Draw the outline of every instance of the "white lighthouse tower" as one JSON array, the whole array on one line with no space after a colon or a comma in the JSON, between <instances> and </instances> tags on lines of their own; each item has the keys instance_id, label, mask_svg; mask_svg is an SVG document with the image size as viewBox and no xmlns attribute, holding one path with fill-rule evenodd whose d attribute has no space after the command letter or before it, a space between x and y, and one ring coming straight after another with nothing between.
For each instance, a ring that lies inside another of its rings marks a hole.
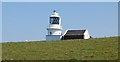
<instances>
[{"instance_id":1,"label":"white lighthouse tower","mask_svg":"<svg viewBox=\"0 0 120 62\"><path fill-rule=\"evenodd\" d=\"M46 40L60 40L62 35L62 31L61 22L61 18L58 13L54 10L53 14L50 16L49 25L47 28L48 32L48 34L46 36Z\"/></svg>"}]
</instances>

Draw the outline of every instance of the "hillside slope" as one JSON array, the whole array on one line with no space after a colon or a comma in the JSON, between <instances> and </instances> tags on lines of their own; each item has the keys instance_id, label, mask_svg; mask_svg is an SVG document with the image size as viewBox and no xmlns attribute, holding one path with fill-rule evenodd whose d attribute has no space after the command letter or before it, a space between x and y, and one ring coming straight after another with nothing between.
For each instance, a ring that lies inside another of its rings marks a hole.
<instances>
[{"instance_id":1,"label":"hillside slope","mask_svg":"<svg viewBox=\"0 0 120 62\"><path fill-rule=\"evenodd\" d=\"M62 40L54 41L42 42L38 41L28 42L12 42L2 43L2 50L3 48L2 53L3 51L2 56L3 54L2 60L12 60L10 59L17 60L69 60L73 59L80 60L110 60L117 59L118 57L118 37L112 37L108 38L101 38L97 39L77 40Z\"/></svg>"}]
</instances>

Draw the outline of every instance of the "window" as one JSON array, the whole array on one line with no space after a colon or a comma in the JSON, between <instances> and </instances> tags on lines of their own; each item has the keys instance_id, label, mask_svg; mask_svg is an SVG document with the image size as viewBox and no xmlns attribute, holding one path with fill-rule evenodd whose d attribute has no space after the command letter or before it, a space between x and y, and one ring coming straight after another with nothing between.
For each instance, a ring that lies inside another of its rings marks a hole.
<instances>
[{"instance_id":1,"label":"window","mask_svg":"<svg viewBox=\"0 0 120 62\"><path fill-rule=\"evenodd\" d=\"M50 32L50 36L52 33L53 32Z\"/></svg>"},{"instance_id":2,"label":"window","mask_svg":"<svg viewBox=\"0 0 120 62\"><path fill-rule=\"evenodd\" d=\"M52 24L54 20L54 18L50 18L50 24Z\"/></svg>"},{"instance_id":3,"label":"window","mask_svg":"<svg viewBox=\"0 0 120 62\"><path fill-rule=\"evenodd\" d=\"M50 17L50 24L59 24L59 17Z\"/></svg>"}]
</instances>

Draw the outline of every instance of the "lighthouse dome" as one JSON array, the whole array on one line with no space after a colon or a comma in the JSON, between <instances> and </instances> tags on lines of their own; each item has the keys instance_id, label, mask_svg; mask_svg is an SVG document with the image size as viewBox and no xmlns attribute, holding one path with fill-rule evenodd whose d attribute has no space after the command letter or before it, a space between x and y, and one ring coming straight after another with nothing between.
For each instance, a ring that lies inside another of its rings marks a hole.
<instances>
[{"instance_id":1,"label":"lighthouse dome","mask_svg":"<svg viewBox=\"0 0 120 62\"><path fill-rule=\"evenodd\" d=\"M60 17L58 13L54 10L53 14L49 17Z\"/></svg>"}]
</instances>

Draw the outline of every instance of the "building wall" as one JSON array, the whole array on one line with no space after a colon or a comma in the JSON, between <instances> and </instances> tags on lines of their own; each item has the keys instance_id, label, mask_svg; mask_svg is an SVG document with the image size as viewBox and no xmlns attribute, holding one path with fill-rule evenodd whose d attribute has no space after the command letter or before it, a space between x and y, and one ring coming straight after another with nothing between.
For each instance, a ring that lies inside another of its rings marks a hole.
<instances>
[{"instance_id":1,"label":"building wall","mask_svg":"<svg viewBox=\"0 0 120 62\"><path fill-rule=\"evenodd\" d=\"M48 30L48 35L61 35L61 32L63 31L59 30ZM51 33L50 34L50 32L51 32Z\"/></svg>"},{"instance_id":2,"label":"building wall","mask_svg":"<svg viewBox=\"0 0 120 62\"><path fill-rule=\"evenodd\" d=\"M46 40L61 40L61 35L46 35Z\"/></svg>"},{"instance_id":3,"label":"building wall","mask_svg":"<svg viewBox=\"0 0 120 62\"><path fill-rule=\"evenodd\" d=\"M88 30L86 30L84 34L84 39L89 39L90 37Z\"/></svg>"}]
</instances>

